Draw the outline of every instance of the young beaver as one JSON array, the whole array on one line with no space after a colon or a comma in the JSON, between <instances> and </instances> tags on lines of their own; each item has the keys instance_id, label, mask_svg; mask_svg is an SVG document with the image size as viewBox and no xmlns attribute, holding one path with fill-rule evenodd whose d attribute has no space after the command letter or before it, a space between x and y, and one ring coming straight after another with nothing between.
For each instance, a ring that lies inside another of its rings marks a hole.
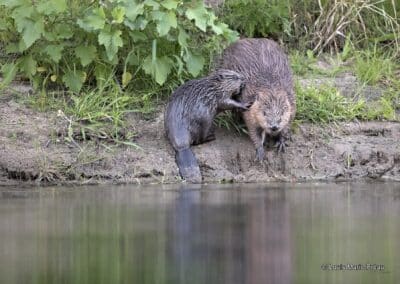
<instances>
[{"instance_id":1,"label":"young beaver","mask_svg":"<svg viewBox=\"0 0 400 284\"><path fill-rule=\"evenodd\" d=\"M206 77L187 82L174 91L166 108L164 120L166 133L169 140L176 152L176 162L178 166L181 177L190 182L197 183L201 182L201 173L196 159L189 145L200 144L215 139L213 128L213 120L217 113L221 111L236 108L243 110L247 110L250 104L246 104L233 100L231 97L240 93L244 86L244 78L236 72L228 70L221 69Z\"/></svg>"},{"instance_id":2,"label":"young beaver","mask_svg":"<svg viewBox=\"0 0 400 284\"><path fill-rule=\"evenodd\" d=\"M296 110L295 97L292 74L287 57L278 44L271 40L265 39L242 39L231 45L225 50L219 63L220 68L233 70L244 76L246 80L246 85L241 94L241 101L246 102L254 102L250 109L242 115L248 129L249 135L255 146L256 150L256 158L261 162L264 157L264 145L266 138L270 137L277 141L277 147L279 152L285 150L285 141L289 133L290 125L295 115Z\"/></svg>"}]
</instances>

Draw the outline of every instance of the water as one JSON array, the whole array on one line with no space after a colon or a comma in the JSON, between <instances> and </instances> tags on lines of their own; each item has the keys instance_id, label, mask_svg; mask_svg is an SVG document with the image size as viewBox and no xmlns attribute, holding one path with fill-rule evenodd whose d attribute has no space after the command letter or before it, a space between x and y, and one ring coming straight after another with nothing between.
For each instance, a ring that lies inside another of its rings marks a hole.
<instances>
[{"instance_id":1,"label":"water","mask_svg":"<svg viewBox=\"0 0 400 284\"><path fill-rule=\"evenodd\" d=\"M152 186L142 187L130 186L106 187L19 189L0 188L0 284L24 283L135 283L141 284L154 283L208 283L400 283L400 183L382 183L360 184L300 184L189 186ZM340 265L357 265L358 270L345 270ZM366 264L375 264L367 269Z\"/></svg>"}]
</instances>

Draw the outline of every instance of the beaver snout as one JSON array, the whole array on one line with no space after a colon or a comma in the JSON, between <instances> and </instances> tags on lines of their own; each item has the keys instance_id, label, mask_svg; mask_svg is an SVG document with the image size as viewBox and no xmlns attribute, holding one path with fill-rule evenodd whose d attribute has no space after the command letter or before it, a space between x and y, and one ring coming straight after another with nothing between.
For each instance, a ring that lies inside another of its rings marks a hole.
<instances>
[{"instance_id":1,"label":"beaver snout","mask_svg":"<svg viewBox=\"0 0 400 284\"><path fill-rule=\"evenodd\" d=\"M270 128L271 131L274 132L278 130L280 128L276 125L272 125Z\"/></svg>"}]
</instances>

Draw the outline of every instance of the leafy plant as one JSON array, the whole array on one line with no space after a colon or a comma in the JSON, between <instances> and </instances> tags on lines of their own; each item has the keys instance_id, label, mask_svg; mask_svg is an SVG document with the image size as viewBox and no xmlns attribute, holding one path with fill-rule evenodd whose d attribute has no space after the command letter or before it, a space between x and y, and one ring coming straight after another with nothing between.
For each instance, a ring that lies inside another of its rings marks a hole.
<instances>
[{"instance_id":1,"label":"leafy plant","mask_svg":"<svg viewBox=\"0 0 400 284\"><path fill-rule=\"evenodd\" d=\"M1 38L8 38L10 42L4 48L12 59L1 67L3 77L2 86L8 85L18 73L32 80L35 87L45 84L52 85L63 85L73 92L78 93L84 86L99 85L112 75L124 88L128 87L135 76L144 77L149 76L161 86L171 77L188 76L198 76L207 62L202 49L203 45L216 51L223 44L233 41L236 37L236 33L230 30L227 25L219 21L213 13L203 5L203 1L153 0L110 0L100 1L50 0L33 1L25 0L0 0L0 6L7 11L6 18L1 20L4 26L0 29Z\"/></svg>"},{"instance_id":2,"label":"leafy plant","mask_svg":"<svg viewBox=\"0 0 400 284\"><path fill-rule=\"evenodd\" d=\"M289 3L288 1L272 0L274 1L256 0L247 1L239 0L226 0L223 9L220 14L224 22L226 22L231 28L236 30L247 37L264 37L271 36L278 37L282 33L290 34Z\"/></svg>"}]
</instances>

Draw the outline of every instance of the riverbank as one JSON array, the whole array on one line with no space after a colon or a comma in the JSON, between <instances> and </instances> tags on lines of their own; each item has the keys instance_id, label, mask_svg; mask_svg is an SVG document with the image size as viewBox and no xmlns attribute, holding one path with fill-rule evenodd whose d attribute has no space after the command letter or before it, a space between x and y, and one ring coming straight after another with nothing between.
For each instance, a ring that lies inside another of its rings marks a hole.
<instances>
[{"instance_id":1,"label":"riverbank","mask_svg":"<svg viewBox=\"0 0 400 284\"><path fill-rule=\"evenodd\" d=\"M16 101L10 96L4 96L0 102L0 185L41 184L87 184L132 183L142 184L153 183L172 183L181 182L174 159L174 153L164 136L163 119L163 106L159 106L158 111L148 120L137 114L131 114L126 117L126 128L136 131L137 135L131 140L141 148L95 140L65 139L68 135L68 124L58 112L38 112ZM264 165L254 162L255 150L248 137L226 129L219 128L216 132L216 140L193 148L199 162L205 183L234 182L255 182L286 181L290 182L320 180L339 181L343 180L378 179L400 181L400 122L357 122L322 125L303 123L295 126L287 152L279 155L273 147L268 149Z\"/></svg>"}]
</instances>

